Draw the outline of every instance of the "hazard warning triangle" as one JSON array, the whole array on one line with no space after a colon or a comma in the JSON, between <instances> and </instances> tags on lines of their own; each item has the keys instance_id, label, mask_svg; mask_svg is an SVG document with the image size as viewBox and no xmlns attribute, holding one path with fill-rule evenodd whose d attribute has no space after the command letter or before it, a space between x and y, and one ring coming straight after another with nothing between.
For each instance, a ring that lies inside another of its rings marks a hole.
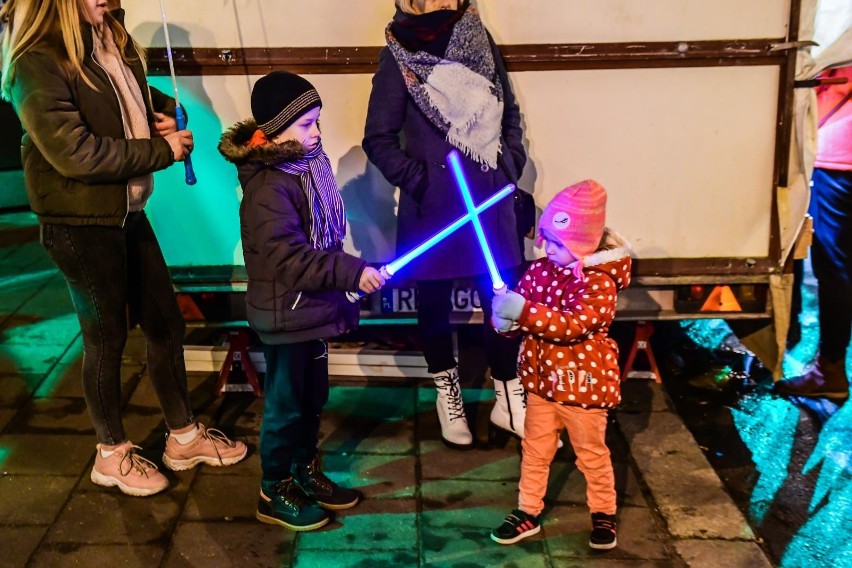
<instances>
[{"instance_id":1,"label":"hazard warning triangle","mask_svg":"<svg viewBox=\"0 0 852 568\"><path fill-rule=\"evenodd\" d=\"M742 309L733 292L729 286L725 285L715 286L699 311L706 312L741 312Z\"/></svg>"}]
</instances>

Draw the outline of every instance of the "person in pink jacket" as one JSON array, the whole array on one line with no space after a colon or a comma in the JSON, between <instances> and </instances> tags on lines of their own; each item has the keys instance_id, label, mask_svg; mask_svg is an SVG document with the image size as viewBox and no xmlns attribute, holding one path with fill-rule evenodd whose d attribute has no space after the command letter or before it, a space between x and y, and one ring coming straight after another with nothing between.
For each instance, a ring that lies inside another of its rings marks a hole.
<instances>
[{"instance_id":1,"label":"person in pink jacket","mask_svg":"<svg viewBox=\"0 0 852 568\"><path fill-rule=\"evenodd\" d=\"M616 493L610 452L605 443L607 412L621 401L617 343L607 335L615 314L618 292L629 285L631 267L630 246L621 236L605 227L606 190L595 181L587 180L566 188L556 195L543 212L539 227L539 243L544 242L546 257L533 262L514 291L494 296L492 324L498 332L507 334L522 333L524 337L519 357L519 374L528 397L519 488L519 504L491 534L493 540L502 544L512 544L539 532L550 464L555 454L561 429L566 428L577 457L576 464L587 480L587 500L591 511L592 527L589 544L594 549L606 550L616 546Z\"/></svg>"},{"instance_id":2,"label":"person in pink jacket","mask_svg":"<svg viewBox=\"0 0 852 568\"><path fill-rule=\"evenodd\" d=\"M849 396L849 383L845 368L846 353L852 336L852 65L829 70L823 77L846 77L846 84L823 84L817 88L818 113L819 119L817 152L812 179L812 191L809 212L813 218L814 233L811 254L814 273L818 281L819 349L816 365L806 374L776 383L776 389L783 394L798 396L821 397L844 400Z\"/></svg>"}]
</instances>

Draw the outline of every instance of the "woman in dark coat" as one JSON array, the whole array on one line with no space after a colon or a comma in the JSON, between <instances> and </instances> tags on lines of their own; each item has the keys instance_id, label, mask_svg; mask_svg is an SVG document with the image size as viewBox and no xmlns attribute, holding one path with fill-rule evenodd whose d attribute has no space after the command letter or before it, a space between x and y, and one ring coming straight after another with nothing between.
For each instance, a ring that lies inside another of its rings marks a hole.
<instances>
[{"instance_id":1,"label":"woman in dark coat","mask_svg":"<svg viewBox=\"0 0 852 568\"><path fill-rule=\"evenodd\" d=\"M465 206L444 159L454 147L462 152L462 163L475 203L480 203L520 176L526 160L518 109L502 59L475 8L465 0L396 0L397 12L386 31L387 47L382 50L371 94L363 144L365 152L390 183L400 188L397 241L399 253L409 250L466 212ZM467 225L406 267L405 277L417 281L418 322L429 372L433 375L438 390L437 407L444 442L457 447L468 447L474 442L465 417L449 321L452 279L475 277L487 323L489 317L492 291L483 255L471 225ZM491 422L522 436L525 405L523 390L517 377L518 341L501 337L485 324L486 351L497 398ZM507 198L479 216L503 279L511 286L518 278L522 261L512 200Z\"/></svg>"}]
</instances>

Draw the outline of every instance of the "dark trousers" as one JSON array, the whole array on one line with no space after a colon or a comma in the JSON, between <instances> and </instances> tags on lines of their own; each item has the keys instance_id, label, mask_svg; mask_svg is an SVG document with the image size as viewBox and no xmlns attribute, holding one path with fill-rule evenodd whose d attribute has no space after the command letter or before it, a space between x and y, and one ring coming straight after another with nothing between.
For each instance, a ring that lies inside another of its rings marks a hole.
<instances>
[{"instance_id":1,"label":"dark trousers","mask_svg":"<svg viewBox=\"0 0 852 568\"><path fill-rule=\"evenodd\" d=\"M844 360L852 334L852 171L840 171L815 168L812 177L812 193L809 211L814 221L814 236L811 250L813 269L818 282L818 295L820 338L820 355L831 361Z\"/></svg>"},{"instance_id":2,"label":"dark trousers","mask_svg":"<svg viewBox=\"0 0 852 568\"><path fill-rule=\"evenodd\" d=\"M316 456L321 412L329 397L328 354L327 344L323 339L299 343L263 346L266 365L264 386L265 396L260 438L260 456L263 481L273 481L290 478L293 463L308 463Z\"/></svg>"},{"instance_id":3,"label":"dark trousers","mask_svg":"<svg viewBox=\"0 0 852 568\"><path fill-rule=\"evenodd\" d=\"M81 326L83 342L83 365L82 376L84 396L99 442L110 446L126 441L121 416L122 407L120 368L128 331L128 314L139 324L145 336L147 369L162 409L167 427L172 430L186 427L194 421L188 395L183 348L185 325L177 303L165 260L146 215L141 212L129 214L124 227L76 226L45 223L41 225L41 242L65 278Z\"/></svg>"},{"instance_id":4,"label":"dark trousers","mask_svg":"<svg viewBox=\"0 0 852 568\"><path fill-rule=\"evenodd\" d=\"M453 281L449 280L417 281L418 319L418 327L423 345L424 356L430 373L436 373L455 367L457 363L453 354L452 329L449 318L452 309L451 294ZM493 290L490 279L484 277L476 279L476 286L481 302L484 315L484 344L487 363L491 371L492 378L505 381L517 378L517 364L521 337L507 338L496 333L490 323ZM507 282L511 288L519 279L521 272L520 267L507 272Z\"/></svg>"}]
</instances>

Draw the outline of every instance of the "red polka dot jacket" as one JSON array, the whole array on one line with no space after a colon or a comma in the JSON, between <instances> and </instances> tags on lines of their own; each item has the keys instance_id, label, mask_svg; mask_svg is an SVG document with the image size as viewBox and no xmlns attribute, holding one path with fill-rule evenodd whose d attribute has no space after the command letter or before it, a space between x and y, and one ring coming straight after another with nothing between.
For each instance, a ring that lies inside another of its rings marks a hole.
<instances>
[{"instance_id":1,"label":"red polka dot jacket","mask_svg":"<svg viewBox=\"0 0 852 568\"><path fill-rule=\"evenodd\" d=\"M526 272L515 290L527 299L518 322L518 329L525 334L519 358L520 378L526 390L551 401L586 408L612 408L621 401L617 343L607 335L616 311L617 293L629 285L631 264L629 244L615 232L609 232L608 244L615 247L601 250L585 258L582 280L575 277L570 267L559 267L546 258L535 261Z\"/></svg>"}]
</instances>

